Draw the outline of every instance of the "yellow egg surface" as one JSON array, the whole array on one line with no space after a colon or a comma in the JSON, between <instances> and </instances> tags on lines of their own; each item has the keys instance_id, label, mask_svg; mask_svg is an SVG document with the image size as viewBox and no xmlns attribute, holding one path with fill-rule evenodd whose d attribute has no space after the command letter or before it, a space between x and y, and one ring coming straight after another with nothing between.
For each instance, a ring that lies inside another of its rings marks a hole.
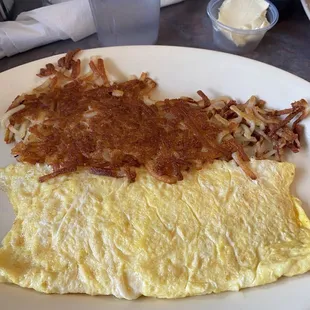
<instances>
[{"instance_id":1,"label":"yellow egg surface","mask_svg":"<svg viewBox=\"0 0 310 310\"><path fill-rule=\"evenodd\" d=\"M0 282L8 282L47 293L84 293L94 295L114 295L119 298L134 299L142 295L163 298L176 298L228 291L236 291L242 288L261 285L275 281L282 276L293 276L310 270L310 224L298 200L291 196L289 189L294 177L294 168L293 164L270 161L253 161L251 167L258 177L257 181L251 181L235 163L217 161L199 171L192 171L186 175L184 180L173 185L166 184L155 179L142 169L138 171L137 182L130 184L125 180L93 175L83 170L42 183L38 183L38 177L50 172L50 168L41 165L16 164L0 170L0 185L7 193L16 213L16 218L12 228L3 241L0 251Z\"/></svg>"}]
</instances>

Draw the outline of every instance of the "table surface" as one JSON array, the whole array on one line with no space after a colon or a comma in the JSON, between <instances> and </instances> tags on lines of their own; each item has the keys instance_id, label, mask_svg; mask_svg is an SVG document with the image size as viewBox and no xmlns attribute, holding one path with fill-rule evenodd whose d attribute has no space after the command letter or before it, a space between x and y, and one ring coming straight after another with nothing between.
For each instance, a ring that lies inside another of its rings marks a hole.
<instances>
[{"instance_id":1,"label":"table surface","mask_svg":"<svg viewBox=\"0 0 310 310\"><path fill-rule=\"evenodd\" d=\"M310 81L310 22L302 8L299 0L293 0L295 4L290 16L280 22L271 30L266 35L256 50L245 55L246 57L264 62L285 70L309 81ZM186 0L185 2L161 9L161 14L159 38L157 44L162 45L168 45L192 47L215 50L217 49L212 40L212 28L211 23L205 12L208 0ZM84 49L99 47L99 43L96 35L92 35L78 42L74 42L70 40L60 41L50 44L7 58L0 59L0 72L4 71L16 66L45 57L65 52L78 47ZM14 12L15 17L19 12L30 10L41 6L42 0L15 0Z\"/></svg>"}]
</instances>

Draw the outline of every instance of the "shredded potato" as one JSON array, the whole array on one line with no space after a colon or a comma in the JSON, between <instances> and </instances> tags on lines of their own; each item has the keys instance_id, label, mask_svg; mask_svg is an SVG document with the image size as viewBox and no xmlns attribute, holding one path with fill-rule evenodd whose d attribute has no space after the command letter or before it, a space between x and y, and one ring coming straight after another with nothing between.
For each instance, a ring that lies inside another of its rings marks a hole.
<instances>
[{"instance_id":1,"label":"shredded potato","mask_svg":"<svg viewBox=\"0 0 310 310\"><path fill-rule=\"evenodd\" d=\"M25 105L21 104L20 105L13 108L7 111L4 115L1 121L1 126L4 127L9 128L10 125L9 120L12 115L20 111L25 108Z\"/></svg>"},{"instance_id":2,"label":"shredded potato","mask_svg":"<svg viewBox=\"0 0 310 310\"><path fill-rule=\"evenodd\" d=\"M264 101L254 96L244 103L239 103L226 96L210 99L201 90L197 92L201 99L197 101L189 97L170 99L156 102L149 97L157 85L144 71L140 77L132 76L126 82L120 83L109 81L102 58L91 58L89 65L91 70L81 76L81 61L75 58L79 50L75 50L60 58L57 64L47 64L37 75L48 79L29 94L22 94L15 99L3 117L1 123L5 130L5 143L18 142L12 150L12 154L21 162L36 163L47 163L53 167L53 173L40 177L40 182L44 182L61 174L73 172L79 167L87 167L91 173L119 178L126 177L131 183L136 179L135 167L145 166L151 175L164 182L172 184L183 179L183 172L192 169L201 169L204 163L218 159L235 161L251 179L256 179L256 175L250 170L248 163L249 158L282 160L285 150L300 151L302 130L300 123L309 113L309 104L303 99L292 103L291 108L280 110L266 109Z\"/></svg>"}]
</instances>

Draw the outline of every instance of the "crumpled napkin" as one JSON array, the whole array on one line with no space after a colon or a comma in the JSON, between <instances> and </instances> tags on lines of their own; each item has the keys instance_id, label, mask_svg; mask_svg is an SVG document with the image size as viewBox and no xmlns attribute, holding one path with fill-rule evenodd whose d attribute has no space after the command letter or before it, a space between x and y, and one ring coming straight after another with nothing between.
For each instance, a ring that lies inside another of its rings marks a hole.
<instances>
[{"instance_id":1,"label":"crumpled napkin","mask_svg":"<svg viewBox=\"0 0 310 310\"><path fill-rule=\"evenodd\" d=\"M30 11L21 13L16 19L16 21L9 21L0 23L0 59L6 56L11 56L15 54L23 52L36 47L60 40L72 39L74 41L78 41L96 32L96 30L88 0L71 0L69 1L40 8ZM161 7L180 2L185 0L161 0Z\"/></svg>"}]
</instances>

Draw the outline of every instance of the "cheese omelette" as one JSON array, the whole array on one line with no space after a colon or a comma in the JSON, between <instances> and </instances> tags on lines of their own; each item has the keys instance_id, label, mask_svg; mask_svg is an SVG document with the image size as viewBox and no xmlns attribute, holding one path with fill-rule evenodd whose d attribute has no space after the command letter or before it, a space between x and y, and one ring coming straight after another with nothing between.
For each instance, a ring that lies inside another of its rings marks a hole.
<instances>
[{"instance_id":1,"label":"cheese omelette","mask_svg":"<svg viewBox=\"0 0 310 310\"><path fill-rule=\"evenodd\" d=\"M174 298L237 290L273 282L282 276L293 276L310 270L310 224L297 199L291 196L289 189L294 177L294 168L292 164L265 160L251 162L251 167L258 177L257 181L252 181L232 162L216 161L206 169L189 173L182 182L172 185L158 181L142 169L138 171L137 181L130 185L126 180L92 175L83 170L39 184L38 177L51 171L47 166L31 165L19 163L0 170L0 184L7 192L16 214L16 218L12 228L5 238L0 253L0 282L8 282L47 293L84 293L94 295L113 295L119 298L134 299L142 295L163 298Z\"/></svg>"}]
</instances>

